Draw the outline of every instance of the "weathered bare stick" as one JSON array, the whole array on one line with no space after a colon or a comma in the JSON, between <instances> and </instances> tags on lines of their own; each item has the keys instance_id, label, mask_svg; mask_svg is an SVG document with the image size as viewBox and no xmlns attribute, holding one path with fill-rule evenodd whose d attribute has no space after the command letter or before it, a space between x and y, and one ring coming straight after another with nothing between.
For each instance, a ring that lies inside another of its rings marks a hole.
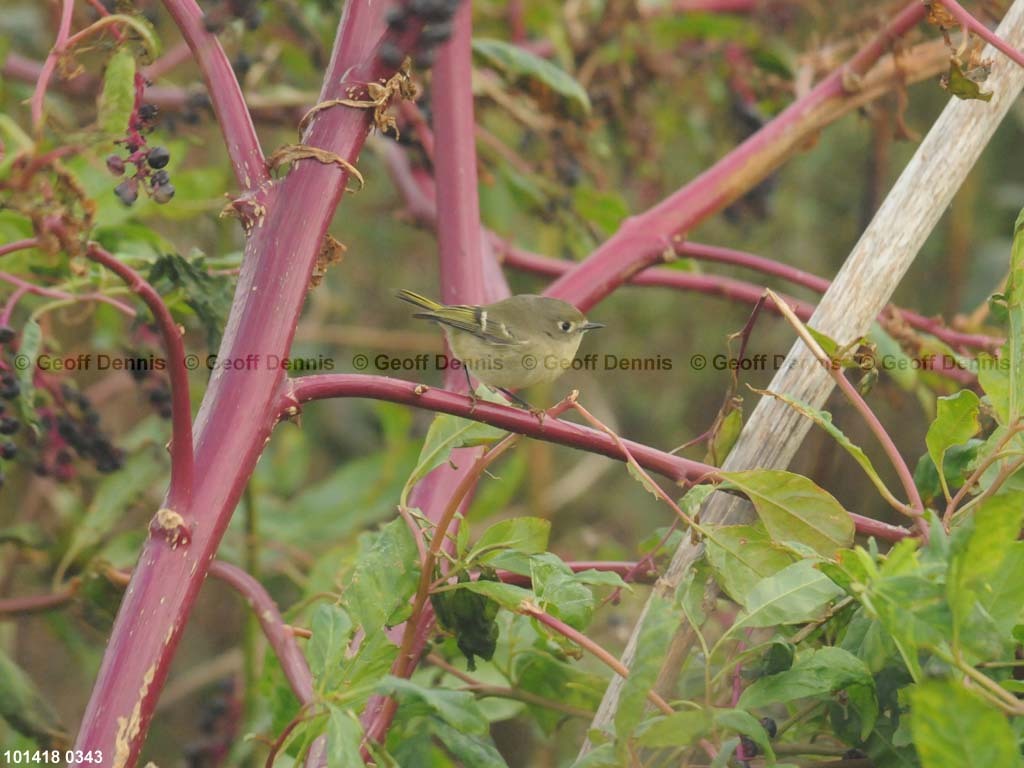
<instances>
[{"instance_id":1,"label":"weathered bare stick","mask_svg":"<svg viewBox=\"0 0 1024 768\"><path fill-rule=\"evenodd\" d=\"M991 102L950 100L847 259L808 324L842 343L864 335L895 289L1024 85L1024 70L988 46L983 55L993 59L992 73L984 86L995 94ZM783 468L788 465L812 424L779 400L762 397L722 469ZM768 388L821 408L835 384L802 342L796 342ZM629 668L636 654L637 632L652 600L671 600L685 573L701 553L701 544L692 544L687 536L679 547L665 576L656 585L621 658ZM711 496L700 516L705 524L735 524L749 522L753 514L748 502L724 493ZM1024 43L1024 0L1016 0L1000 24L996 33L1019 49ZM615 717L624 678L613 676L591 727L607 729ZM693 632L678 631L666 656L677 665L686 655ZM664 669L663 679L672 679L676 670ZM585 741L581 754L590 750L590 743Z\"/></svg>"}]
</instances>

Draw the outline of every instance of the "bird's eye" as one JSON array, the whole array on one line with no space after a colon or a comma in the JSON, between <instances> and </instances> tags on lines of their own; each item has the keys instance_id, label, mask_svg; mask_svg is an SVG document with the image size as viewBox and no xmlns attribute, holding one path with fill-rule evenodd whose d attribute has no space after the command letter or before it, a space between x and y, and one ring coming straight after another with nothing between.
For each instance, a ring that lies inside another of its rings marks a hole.
<instances>
[{"instance_id":1,"label":"bird's eye","mask_svg":"<svg viewBox=\"0 0 1024 768\"><path fill-rule=\"evenodd\" d=\"M562 331L567 333L572 330L573 324L569 321L563 321L559 323L559 327Z\"/></svg>"}]
</instances>

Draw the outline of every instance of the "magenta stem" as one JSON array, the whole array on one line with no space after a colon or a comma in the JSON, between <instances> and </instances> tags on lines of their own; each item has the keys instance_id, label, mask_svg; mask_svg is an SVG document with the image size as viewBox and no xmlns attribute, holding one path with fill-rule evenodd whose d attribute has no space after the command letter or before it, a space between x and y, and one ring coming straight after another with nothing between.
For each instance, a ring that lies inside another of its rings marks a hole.
<instances>
[{"instance_id":1,"label":"magenta stem","mask_svg":"<svg viewBox=\"0 0 1024 768\"><path fill-rule=\"evenodd\" d=\"M8 243L0 247L0 257L6 256L19 250L34 248L39 246L39 239L34 237Z\"/></svg>"},{"instance_id":2,"label":"magenta stem","mask_svg":"<svg viewBox=\"0 0 1024 768\"><path fill-rule=\"evenodd\" d=\"M890 47L892 40L904 34L923 18L926 9L919 0L915 0L898 13L885 29L842 66L838 68L805 96L797 100L738 147L692 181L646 212L627 218L615 234L581 263L553 283L545 293L570 302L585 311L641 270L659 261L675 233L689 230L735 200L750 186L740 181L765 176L777 160L797 150L805 135L800 127L812 120L815 113L829 102L845 96L844 81L851 74L862 74Z\"/></svg>"},{"instance_id":3,"label":"magenta stem","mask_svg":"<svg viewBox=\"0 0 1024 768\"><path fill-rule=\"evenodd\" d=\"M269 175L253 122L231 64L216 35L205 29L203 11L194 0L164 0L164 6L173 18L197 63L203 76L212 105L225 140L226 147L237 181L244 191L253 190L269 181Z\"/></svg>"},{"instance_id":4,"label":"magenta stem","mask_svg":"<svg viewBox=\"0 0 1024 768\"><path fill-rule=\"evenodd\" d=\"M148 306L154 317L169 359L168 364L172 406L171 477L167 507L180 513L187 507L194 482L194 465L191 408L182 331L176 323L159 293L137 272L104 249L98 243L90 242L86 251L88 258L107 268L123 280Z\"/></svg>"},{"instance_id":5,"label":"magenta stem","mask_svg":"<svg viewBox=\"0 0 1024 768\"><path fill-rule=\"evenodd\" d=\"M45 96L50 80L69 37L74 8L74 0L62 0L62 8L58 31L55 42L43 63L30 103L31 116L34 130L39 131L42 126Z\"/></svg>"},{"instance_id":6,"label":"magenta stem","mask_svg":"<svg viewBox=\"0 0 1024 768\"><path fill-rule=\"evenodd\" d=\"M188 542L173 541L152 527L121 605L77 739L77 750L97 750L116 757L118 765L134 767L175 651L211 561L277 417L277 402L285 374L282 369L263 364L250 369L220 367L213 373L195 422L195 463L198 468L189 509L181 511L190 525ZM336 165L301 159L278 184L261 224L249 237L235 296L218 355L219 360L287 358L297 321L308 292L310 275L347 181L347 174ZM347 98L347 87L393 74L380 65L375 50L385 30L382 10L367 0L352 0L345 4L322 92L323 98ZM355 163L369 130L369 111L357 109L331 109L320 113L303 140ZM194 2L170 3L185 19L189 34L203 53L196 58L201 68L208 65L215 42L189 25L200 22ZM227 82L226 78L210 78L215 102L221 98L217 90ZM254 143L248 154L255 157Z\"/></svg>"},{"instance_id":7,"label":"magenta stem","mask_svg":"<svg viewBox=\"0 0 1024 768\"><path fill-rule=\"evenodd\" d=\"M316 400L340 397L362 397L401 403L432 411L451 414L538 439L601 454L620 461L625 460L622 451L613 439L601 431L558 419L541 419L524 409L478 401L474 404L466 395L403 380L364 374L326 374L301 377L290 382L291 390L281 398L279 405L282 414L298 404ZM717 471L715 467L680 457L631 441L622 441L641 466L677 482L697 480Z\"/></svg>"},{"instance_id":8,"label":"magenta stem","mask_svg":"<svg viewBox=\"0 0 1024 768\"><path fill-rule=\"evenodd\" d=\"M282 617L276 603L259 581L240 567L223 561L215 561L210 565L209 574L223 581L243 596L257 618L270 645L278 658L285 676L299 701L303 705L312 703L315 697L310 669L303 653L296 640L295 636Z\"/></svg>"},{"instance_id":9,"label":"magenta stem","mask_svg":"<svg viewBox=\"0 0 1024 768\"><path fill-rule=\"evenodd\" d=\"M961 25L980 37L1020 66L1024 67L1024 55L989 29L972 15L955 0L937 0Z\"/></svg>"}]
</instances>

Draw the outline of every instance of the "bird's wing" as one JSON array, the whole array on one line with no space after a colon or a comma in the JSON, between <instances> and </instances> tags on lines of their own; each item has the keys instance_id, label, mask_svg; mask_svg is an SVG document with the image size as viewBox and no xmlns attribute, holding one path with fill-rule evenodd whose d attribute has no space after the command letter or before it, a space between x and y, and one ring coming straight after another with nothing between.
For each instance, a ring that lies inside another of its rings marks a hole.
<instances>
[{"instance_id":1,"label":"bird's wing","mask_svg":"<svg viewBox=\"0 0 1024 768\"><path fill-rule=\"evenodd\" d=\"M483 322L482 309L478 307L463 305L451 305L435 311L413 314L415 318L431 320L465 332L489 343L502 346L514 346L522 343L509 333L504 324L488 323Z\"/></svg>"}]
</instances>

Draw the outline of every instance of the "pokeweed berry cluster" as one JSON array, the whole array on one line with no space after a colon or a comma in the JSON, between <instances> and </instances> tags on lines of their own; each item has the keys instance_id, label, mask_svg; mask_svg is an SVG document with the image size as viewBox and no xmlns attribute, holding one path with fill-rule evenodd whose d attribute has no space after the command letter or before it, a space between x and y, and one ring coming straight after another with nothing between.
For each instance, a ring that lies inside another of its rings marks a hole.
<instances>
[{"instance_id":1,"label":"pokeweed berry cluster","mask_svg":"<svg viewBox=\"0 0 1024 768\"><path fill-rule=\"evenodd\" d=\"M429 67L433 65L436 55L436 49L450 38L453 26L452 19L460 4L460 0L411 0L409 2L398 6L390 10L387 17L389 36L381 45L379 51L380 60L389 67L399 67L406 56L408 48L399 42L409 31L418 29L414 50L416 63L422 67Z\"/></svg>"},{"instance_id":2,"label":"pokeweed berry cluster","mask_svg":"<svg viewBox=\"0 0 1024 768\"><path fill-rule=\"evenodd\" d=\"M129 127L129 136L115 143L124 145L127 155L111 154L105 160L110 173L118 177L125 175L128 165L134 166L134 172L115 187L114 194L127 206L134 204L141 188L158 204L168 203L176 192L166 168L170 160L170 152L162 146L148 146L143 133L153 127L158 115L158 108L152 104L142 104L133 115Z\"/></svg>"},{"instance_id":3,"label":"pokeweed berry cluster","mask_svg":"<svg viewBox=\"0 0 1024 768\"><path fill-rule=\"evenodd\" d=\"M124 465L124 452L113 444L100 428L100 417L89 397L65 382L60 389L60 396L56 398L53 407L43 410L40 422L48 438L46 447L35 468L38 475L51 475L61 481L73 479L74 473L72 450L80 458L93 463L98 472L109 473L119 470Z\"/></svg>"},{"instance_id":4,"label":"pokeweed berry cluster","mask_svg":"<svg viewBox=\"0 0 1024 768\"><path fill-rule=\"evenodd\" d=\"M170 419L172 415L171 392L166 378L152 375L153 371L146 366L142 365L129 369L129 372L135 382L142 386L143 391L149 404L155 408L159 416L164 419Z\"/></svg>"}]
</instances>

